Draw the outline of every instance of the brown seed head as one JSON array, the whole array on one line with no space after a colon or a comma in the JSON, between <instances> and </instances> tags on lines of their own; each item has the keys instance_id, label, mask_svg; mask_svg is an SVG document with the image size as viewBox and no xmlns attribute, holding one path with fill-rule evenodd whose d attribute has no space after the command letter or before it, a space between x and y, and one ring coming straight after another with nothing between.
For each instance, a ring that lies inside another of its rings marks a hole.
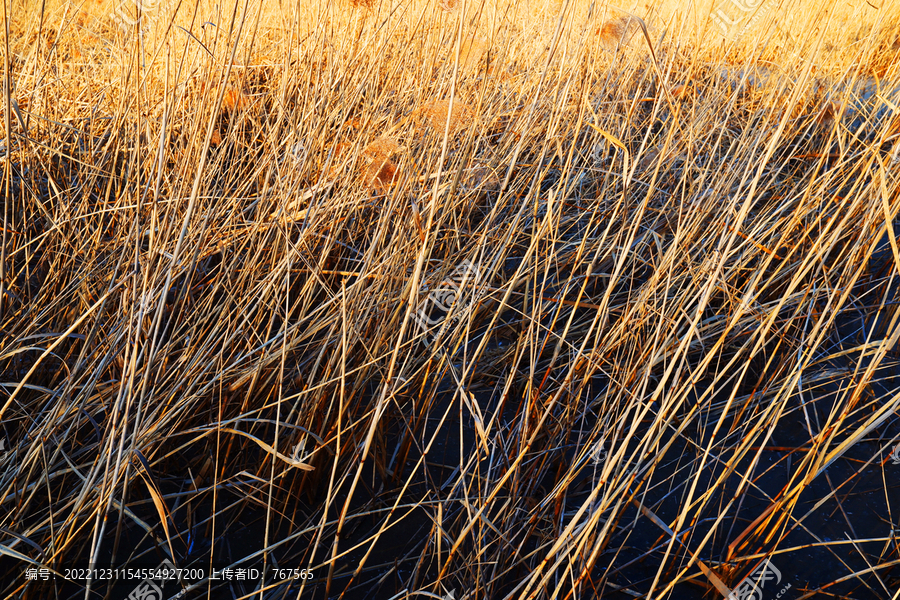
<instances>
[{"instance_id":1,"label":"brown seed head","mask_svg":"<svg viewBox=\"0 0 900 600\"><path fill-rule=\"evenodd\" d=\"M362 152L363 156L374 161L382 162L388 160L395 154L400 151L401 147L396 140L388 136L380 136L371 142Z\"/></svg>"},{"instance_id":2,"label":"brown seed head","mask_svg":"<svg viewBox=\"0 0 900 600\"><path fill-rule=\"evenodd\" d=\"M365 184L369 187L381 192L385 192L394 184L398 174L397 165L389 160L376 160L371 163L364 169L362 177Z\"/></svg>"},{"instance_id":3,"label":"brown seed head","mask_svg":"<svg viewBox=\"0 0 900 600\"><path fill-rule=\"evenodd\" d=\"M223 105L228 111L243 110L247 104L246 98L240 89L230 85L226 90L223 99Z\"/></svg>"},{"instance_id":4,"label":"brown seed head","mask_svg":"<svg viewBox=\"0 0 900 600\"><path fill-rule=\"evenodd\" d=\"M420 108L417 112L428 121L432 128L438 131L443 131L449 115L450 125L450 133L454 133L458 130L467 126L474 120L474 111L459 99L455 99L453 103L452 114L450 111L450 100L438 100L431 102Z\"/></svg>"},{"instance_id":5,"label":"brown seed head","mask_svg":"<svg viewBox=\"0 0 900 600\"><path fill-rule=\"evenodd\" d=\"M463 184L466 189L473 190L479 189L487 191L495 191L499 189L500 185L500 178L498 172L492 169L485 163L477 162L467 171L463 179Z\"/></svg>"},{"instance_id":6,"label":"brown seed head","mask_svg":"<svg viewBox=\"0 0 900 600\"><path fill-rule=\"evenodd\" d=\"M402 149L398 142L390 136L380 136L371 142L362 152L363 157L368 161L362 172L362 179L365 185L379 192L385 192L394 184L397 177L398 166L390 159Z\"/></svg>"},{"instance_id":7,"label":"brown seed head","mask_svg":"<svg viewBox=\"0 0 900 600\"><path fill-rule=\"evenodd\" d=\"M597 29L596 33L601 43L609 49L615 49L621 41L622 45L626 45L632 29L634 25L630 17L621 17L616 19L611 19L607 21Z\"/></svg>"},{"instance_id":8,"label":"brown seed head","mask_svg":"<svg viewBox=\"0 0 900 600\"><path fill-rule=\"evenodd\" d=\"M460 45L459 65L464 69L472 69L477 68L486 52L488 48L488 43L480 37L464 39Z\"/></svg>"},{"instance_id":9,"label":"brown seed head","mask_svg":"<svg viewBox=\"0 0 900 600\"><path fill-rule=\"evenodd\" d=\"M685 99L694 95L694 88L688 83L675 86L669 91L674 99L679 100Z\"/></svg>"},{"instance_id":10,"label":"brown seed head","mask_svg":"<svg viewBox=\"0 0 900 600\"><path fill-rule=\"evenodd\" d=\"M836 115L839 110L839 106L835 103L831 101L827 101L818 115L816 120L821 125L830 125L834 120Z\"/></svg>"}]
</instances>

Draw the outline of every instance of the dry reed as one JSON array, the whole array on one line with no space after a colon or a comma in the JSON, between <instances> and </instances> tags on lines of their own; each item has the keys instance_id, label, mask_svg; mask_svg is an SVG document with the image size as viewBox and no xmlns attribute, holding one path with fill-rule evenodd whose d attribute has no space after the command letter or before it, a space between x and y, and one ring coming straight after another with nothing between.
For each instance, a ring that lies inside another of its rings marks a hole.
<instances>
[{"instance_id":1,"label":"dry reed","mask_svg":"<svg viewBox=\"0 0 900 600\"><path fill-rule=\"evenodd\" d=\"M873 7L805 3L791 15L779 4L752 34L727 46L703 38L704 25L661 2L643 14L652 49L633 16L601 20L587 3L487 5L458 21L456 2L412 3L374 18L327 4L186 4L156 8L139 26L119 28L112 3L15 2L6 17L10 30L1 154L4 160L0 263L0 596L7 598L127 598L145 577L111 584L99 576L62 578L67 568L123 568L258 569L240 580L197 576L161 583L165 596L232 598L662 598L723 597L767 559L781 574L763 585L764 597L806 597L891 598L900 574L894 525L900 377L898 92L895 2ZM460 48L461 69L454 69L448 39L479 32ZM493 75L480 72L489 37ZM352 0L342 6L375 10L375 2ZM645 51L610 55L624 43ZM226 81L223 96L204 86Z\"/></svg>"}]
</instances>

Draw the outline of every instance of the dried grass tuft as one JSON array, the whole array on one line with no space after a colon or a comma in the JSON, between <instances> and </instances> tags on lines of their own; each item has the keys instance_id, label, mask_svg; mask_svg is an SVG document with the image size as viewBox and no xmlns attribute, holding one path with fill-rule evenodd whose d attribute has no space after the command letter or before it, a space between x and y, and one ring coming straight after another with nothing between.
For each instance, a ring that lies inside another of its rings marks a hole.
<instances>
[{"instance_id":1,"label":"dried grass tuft","mask_svg":"<svg viewBox=\"0 0 900 600\"><path fill-rule=\"evenodd\" d=\"M480 65L490 46L488 41L479 36L472 38L467 38L461 42L460 46L459 63L461 68L465 70L476 70Z\"/></svg>"},{"instance_id":2,"label":"dried grass tuft","mask_svg":"<svg viewBox=\"0 0 900 600\"><path fill-rule=\"evenodd\" d=\"M223 107L229 111L241 111L247 108L248 104L247 98L241 89L234 85L229 85L226 90L223 97Z\"/></svg>"},{"instance_id":3,"label":"dried grass tuft","mask_svg":"<svg viewBox=\"0 0 900 600\"><path fill-rule=\"evenodd\" d=\"M379 192L386 192L395 183L398 176L398 166L393 162L389 160L377 160L372 162L364 168L362 175L363 182L367 187L372 188Z\"/></svg>"},{"instance_id":4,"label":"dried grass tuft","mask_svg":"<svg viewBox=\"0 0 900 600\"><path fill-rule=\"evenodd\" d=\"M494 191L498 190L501 182L499 174L497 170L482 162L478 161L465 173L463 180L463 184L466 189L471 190Z\"/></svg>"},{"instance_id":5,"label":"dried grass tuft","mask_svg":"<svg viewBox=\"0 0 900 600\"><path fill-rule=\"evenodd\" d=\"M631 39L636 32L639 26L630 16L611 19L605 22L595 31L601 44L610 49L614 49L620 46L628 45Z\"/></svg>"},{"instance_id":6,"label":"dried grass tuft","mask_svg":"<svg viewBox=\"0 0 900 600\"><path fill-rule=\"evenodd\" d=\"M840 107L835 101L826 101L823 105L816 118L816 120L820 125L827 126L833 123L836 115L839 111Z\"/></svg>"},{"instance_id":7,"label":"dried grass tuft","mask_svg":"<svg viewBox=\"0 0 900 600\"><path fill-rule=\"evenodd\" d=\"M459 99L454 100L451 114L451 104L449 98L433 101L418 109L416 113L419 117L424 118L433 129L443 132L449 116L450 133L453 134L466 127L473 124L475 113L470 107Z\"/></svg>"},{"instance_id":8,"label":"dried grass tuft","mask_svg":"<svg viewBox=\"0 0 900 600\"><path fill-rule=\"evenodd\" d=\"M690 82L689 83L677 85L672 88L670 92L672 97L676 100L684 100L695 96L695 88Z\"/></svg>"},{"instance_id":9,"label":"dried grass tuft","mask_svg":"<svg viewBox=\"0 0 900 600\"><path fill-rule=\"evenodd\" d=\"M397 140L389 136L380 136L371 142L362 152L363 156L374 161L384 161L389 159L401 150L401 147Z\"/></svg>"},{"instance_id":10,"label":"dried grass tuft","mask_svg":"<svg viewBox=\"0 0 900 600\"><path fill-rule=\"evenodd\" d=\"M395 138L388 136L380 136L368 144L361 154L366 161L361 174L364 185L379 192L385 192L394 184L398 174L398 166L391 159L403 149Z\"/></svg>"}]
</instances>

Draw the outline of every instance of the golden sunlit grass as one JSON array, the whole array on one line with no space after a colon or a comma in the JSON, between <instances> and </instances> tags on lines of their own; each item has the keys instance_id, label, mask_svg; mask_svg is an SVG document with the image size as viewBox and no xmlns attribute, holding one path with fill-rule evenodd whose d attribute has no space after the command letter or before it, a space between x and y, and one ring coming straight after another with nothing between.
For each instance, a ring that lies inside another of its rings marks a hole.
<instances>
[{"instance_id":1,"label":"golden sunlit grass","mask_svg":"<svg viewBox=\"0 0 900 600\"><path fill-rule=\"evenodd\" d=\"M791 584L787 597L890 598L900 578L896 533L900 374L898 293L900 186L900 9L895 2L772 2L740 27L723 33L709 15L736 3L641 2L629 12L595 2L341 1L326 3L143 3L140 23L133 3L15 0L7 9L8 38L0 47L7 77L0 148L4 161L0 272L0 585L9 598L128 597L138 580L110 591L102 579L28 580L25 568L158 567L165 558L180 568L257 567L260 576L238 582L189 579L166 586L164 597L261 598L720 598L765 560L780 570L779 584L765 583L765 599ZM297 567L311 574L287 579L275 570Z\"/></svg>"}]
</instances>

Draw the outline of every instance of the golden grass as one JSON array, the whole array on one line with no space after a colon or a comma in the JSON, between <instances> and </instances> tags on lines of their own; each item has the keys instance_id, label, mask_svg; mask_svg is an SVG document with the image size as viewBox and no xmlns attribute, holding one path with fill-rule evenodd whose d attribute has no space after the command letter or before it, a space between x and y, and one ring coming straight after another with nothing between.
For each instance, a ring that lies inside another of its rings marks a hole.
<instances>
[{"instance_id":1,"label":"golden grass","mask_svg":"<svg viewBox=\"0 0 900 600\"><path fill-rule=\"evenodd\" d=\"M751 24L723 36L709 17L714 2L640 4L631 13L589 2L474 3L469 1L145 4L142 21L123 28L110 1L13 1L6 11L10 37L1 46L8 75L0 143L4 164L0 267L0 596L14 598L104 596L102 580L47 583L25 579L23 569L101 566L233 566L240 559L264 572L253 584L187 580L164 591L194 597L454 597L458 598L721 597L767 558L792 586L792 597L891 598L900 560L893 533L900 378L897 233L900 208L900 106L897 2L774 2ZM273 569L297 567L312 574L287 580Z\"/></svg>"}]
</instances>

